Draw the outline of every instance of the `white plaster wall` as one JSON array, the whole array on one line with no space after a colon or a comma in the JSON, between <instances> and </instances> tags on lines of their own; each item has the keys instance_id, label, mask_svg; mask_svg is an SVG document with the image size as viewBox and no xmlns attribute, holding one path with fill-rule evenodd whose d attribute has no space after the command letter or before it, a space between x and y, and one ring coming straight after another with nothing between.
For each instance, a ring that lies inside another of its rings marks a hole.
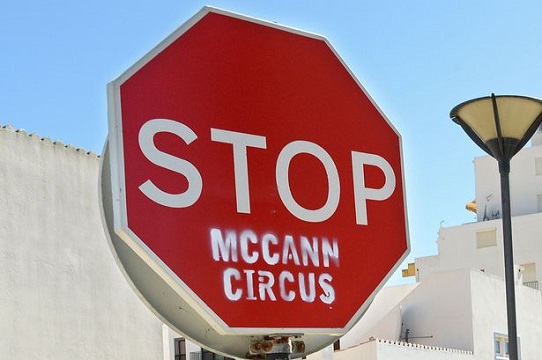
<instances>
[{"instance_id":1,"label":"white plaster wall","mask_svg":"<svg viewBox=\"0 0 542 360\"><path fill-rule=\"evenodd\" d=\"M438 255L429 257L416 259L416 267L419 280L423 280L435 272L445 271L464 268L473 268L482 270L504 278L503 261L502 228L501 219L478 222L440 229L438 241ZM512 231L514 251L514 263L518 265L536 263L536 280L542 283L542 212L526 215L512 217ZM477 249L476 244L476 232L491 230L496 230L496 246Z\"/></svg>"},{"instance_id":2,"label":"white plaster wall","mask_svg":"<svg viewBox=\"0 0 542 360\"><path fill-rule=\"evenodd\" d=\"M473 272L472 277L472 300L473 326L475 335L475 352L480 359L494 357L494 333L507 334L507 329L505 291L504 282L501 278L490 274L484 274L480 272ZM521 299L518 303L522 303Z\"/></svg>"},{"instance_id":3,"label":"white plaster wall","mask_svg":"<svg viewBox=\"0 0 542 360\"><path fill-rule=\"evenodd\" d=\"M162 323L162 334L163 356L163 360L175 360L175 350L174 343L176 338L182 337L175 332L166 325Z\"/></svg>"},{"instance_id":4,"label":"white plaster wall","mask_svg":"<svg viewBox=\"0 0 542 360\"><path fill-rule=\"evenodd\" d=\"M506 298L504 281L500 278L490 274L473 271L471 275L472 279L472 302L473 324L475 337L474 352L479 359L490 359L494 354L494 347L493 338L495 333L502 334L507 334ZM518 335L520 339L520 348L523 360L532 359L538 359L541 352L539 347L542 336L542 304L540 292L522 285L520 281L516 281L516 306Z\"/></svg>"},{"instance_id":5,"label":"white plaster wall","mask_svg":"<svg viewBox=\"0 0 542 360\"><path fill-rule=\"evenodd\" d=\"M530 143L534 146L542 145L542 131L540 127L535 133L531 139Z\"/></svg>"},{"instance_id":6,"label":"white plaster wall","mask_svg":"<svg viewBox=\"0 0 542 360\"><path fill-rule=\"evenodd\" d=\"M176 338L183 338L185 337L177 333L166 325L162 324L163 353L163 360L175 360L175 351L174 342ZM186 349L187 359L190 359L190 353L201 352L201 347L185 338L185 345Z\"/></svg>"},{"instance_id":7,"label":"white plaster wall","mask_svg":"<svg viewBox=\"0 0 542 360\"><path fill-rule=\"evenodd\" d=\"M538 212L537 199L537 194L542 193L542 176L537 176L535 170L535 159L542 156L542 145L538 145L525 148L515 155L511 162L510 179L511 212L513 216L526 215ZM499 212L499 219L502 215L501 206L500 181L500 176L498 170L498 164L496 160L489 156L482 156L474 159L477 209L477 221L484 221L484 211L492 219L495 212Z\"/></svg>"},{"instance_id":8,"label":"white plaster wall","mask_svg":"<svg viewBox=\"0 0 542 360\"><path fill-rule=\"evenodd\" d=\"M354 359L371 360L395 359L408 360L472 360L483 359L475 356L470 352L463 351L452 349L429 347L421 345L403 343L377 339L362 344L358 346L340 351L334 353L334 360L350 360Z\"/></svg>"},{"instance_id":9,"label":"white plaster wall","mask_svg":"<svg viewBox=\"0 0 542 360\"><path fill-rule=\"evenodd\" d=\"M542 213L537 213L529 215L513 218L513 232L514 254L514 263L518 265L533 263L536 263L536 279L542 286Z\"/></svg>"},{"instance_id":10,"label":"white plaster wall","mask_svg":"<svg viewBox=\"0 0 542 360\"><path fill-rule=\"evenodd\" d=\"M307 358L309 360L334 360L335 358L335 354L339 353L334 351L334 346L330 345L319 351L308 355Z\"/></svg>"},{"instance_id":11,"label":"white plaster wall","mask_svg":"<svg viewBox=\"0 0 542 360\"><path fill-rule=\"evenodd\" d=\"M416 259L418 281L434 272L465 268L477 268L503 277L502 224L501 215L500 177L496 160L489 156L485 156L474 159L477 211L477 222L440 229L438 240L438 255L429 257ZM510 177L511 195L511 210L513 217L514 262L519 265L533 263L539 263L536 267L536 279L542 282L542 213L538 213L538 194L542 194L542 175L536 175L535 158L542 158L542 132L538 131L533 140L533 146L525 148L518 153L512 160ZM476 249L476 232L492 229L496 230L497 247Z\"/></svg>"},{"instance_id":12,"label":"white plaster wall","mask_svg":"<svg viewBox=\"0 0 542 360\"><path fill-rule=\"evenodd\" d=\"M420 282L431 276L434 272L438 272L466 268L476 268L496 274L502 274L502 241L498 239L502 239L501 223L499 219L489 221L466 224L459 226L440 228L437 244L438 248L438 255L429 257L418 258L415 260L418 278ZM495 230L496 236L497 246L478 249L476 247L476 232Z\"/></svg>"},{"instance_id":13,"label":"white plaster wall","mask_svg":"<svg viewBox=\"0 0 542 360\"><path fill-rule=\"evenodd\" d=\"M477 214L477 221L483 221L485 215L491 219L499 218L502 216L500 190L500 179L498 171L498 165L496 160L489 156L482 157L474 158L475 184L475 195Z\"/></svg>"},{"instance_id":14,"label":"white plaster wall","mask_svg":"<svg viewBox=\"0 0 542 360\"><path fill-rule=\"evenodd\" d=\"M130 288L117 266L107 243L101 221L98 200L99 158L95 155L22 132L14 132L11 128L1 127L0 133L0 359L71 359L162 359L162 335L161 322L147 309Z\"/></svg>"},{"instance_id":15,"label":"white plaster wall","mask_svg":"<svg viewBox=\"0 0 542 360\"><path fill-rule=\"evenodd\" d=\"M409 335L413 342L424 345L457 349L467 351L472 351L474 342L473 338L471 296L470 269L462 269L462 270L434 273L429 277L420 282L416 289L404 299L402 308L403 330L410 329Z\"/></svg>"},{"instance_id":16,"label":"white plaster wall","mask_svg":"<svg viewBox=\"0 0 542 360\"><path fill-rule=\"evenodd\" d=\"M517 322L518 334L520 338L520 348L522 356L521 360L535 360L540 359L542 352L540 345L540 339L542 339L542 299L540 291L535 290L518 284L516 287L516 292L517 306L516 310L517 314Z\"/></svg>"},{"instance_id":17,"label":"white plaster wall","mask_svg":"<svg viewBox=\"0 0 542 360\"><path fill-rule=\"evenodd\" d=\"M472 360L483 359L477 357L470 352L460 351L453 349L437 348L418 346L414 344L407 345L403 344L393 344L379 343L377 346L378 359L390 359L413 360Z\"/></svg>"},{"instance_id":18,"label":"white plaster wall","mask_svg":"<svg viewBox=\"0 0 542 360\"><path fill-rule=\"evenodd\" d=\"M201 351L201 346L189 341L186 341L186 350L188 357L190 353L202 352Z\"/></svg>"},{"instance_id":19,"label":"white plaster wall","mask_svg":"<svg viewBox=\"0 0 542 360\"><path fill-rule=\"evenodd\" d=\"M379 359L378 357L377 350L376 341L370 341L372 342L365 343L358 346L346 349L333 353L333 360L349 360L356 359L371 360L375 360Z\"/></svg>"},{"instance_id":20,"label":"white plaster wall","mask_svg":"<svg viewBox=\"0 0 542 360\"><path fill-rule=\"evenodd\" d=\"M387 287L381 289L370 306L367 311L356 325L346 334L340 340L341 349L351 347L361 343L367 342L370 338L378 338L392 340L399 340L401 336L402 304L404 300L419 284L402 285Z\"/></svg>"}]
</instances>

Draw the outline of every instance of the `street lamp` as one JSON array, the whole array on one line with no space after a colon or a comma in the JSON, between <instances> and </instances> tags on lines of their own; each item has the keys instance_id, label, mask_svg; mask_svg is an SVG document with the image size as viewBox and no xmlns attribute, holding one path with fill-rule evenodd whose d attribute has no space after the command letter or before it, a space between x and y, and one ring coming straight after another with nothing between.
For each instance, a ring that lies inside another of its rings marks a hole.
<instances>
[{"instance_id":1,"label":"street lamp","mask_svg":"<svg viewBox=\"0 0 542 360\"><path fill-rule=\"evenodd\" d=\"M509 355L511 360L518 360L518 347L516 321L515 287L510 202L510 189L509 182L510 160L528 141L542 122L542 100L521 96L496 96L492 93L491 96L474 99L462 103L453 108L450 113L451 119L462 127L472 140L481 148L498 161L501 184L502 218L504 257L509 347Z\"/></svg>"}]
</instances>

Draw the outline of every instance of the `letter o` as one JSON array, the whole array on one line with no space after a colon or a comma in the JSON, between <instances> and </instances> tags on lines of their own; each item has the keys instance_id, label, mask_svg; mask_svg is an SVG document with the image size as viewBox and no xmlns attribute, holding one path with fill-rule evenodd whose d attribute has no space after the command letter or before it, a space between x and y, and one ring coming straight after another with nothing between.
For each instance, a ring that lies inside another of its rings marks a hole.
<instances>
[{"instance_id":1,"label":"letter o","mask_svg":"<svg viewBox=\"0 0 542 360\"><path fill-rule=\"evenodd\" d=\"M285 146L279 154L276 166L276 182L280 198L286 207L293 215L302 220L309 222L322 222L330 218L334 213L338 207L340 196L340 184L338 172L334 162L330 155L320 146L314 143L306 141L298 140L290 143ZM320 209L306 209L297 203L292 194L289 182L289 169L290 163L293 157L302 153L310 154L315 157L323 164L328 180L328 193L326 202Z\"/></svg>"}]
</instances>

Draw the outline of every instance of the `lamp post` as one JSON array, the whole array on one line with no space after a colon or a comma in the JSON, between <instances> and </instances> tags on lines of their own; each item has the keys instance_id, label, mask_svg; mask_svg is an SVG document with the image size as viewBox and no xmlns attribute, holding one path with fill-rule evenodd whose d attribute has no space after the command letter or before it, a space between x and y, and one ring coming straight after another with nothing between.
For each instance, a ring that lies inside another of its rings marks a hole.
<instances>
[{"instance_id":1,"label":"lamp post","mask_svg":"<svg viewBox=\"0 0 542 360\"><path fill-rule=\"evenodd\" d=\"M510 162L512 158L526 143L532 136L542 121L542 100L521 96L496 96L492 93L491 96L474 99L462 103L453 108L450 113L451 119L462 127L472 140L481 148L498 161L501 185L502 217L504 260L508 329L509 355L511 360L518 360L518 349L516 319L515 284L510 203L510 188L509 184Z\"/></svg>"}]
</instances>

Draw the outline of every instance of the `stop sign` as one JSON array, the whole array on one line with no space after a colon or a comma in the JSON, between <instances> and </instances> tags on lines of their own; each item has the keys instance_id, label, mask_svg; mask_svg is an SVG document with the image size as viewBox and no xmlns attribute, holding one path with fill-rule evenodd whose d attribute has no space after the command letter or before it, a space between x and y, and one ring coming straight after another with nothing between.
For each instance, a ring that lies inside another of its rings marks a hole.
<instances>
[{"instance_id":1,"label":"stop sign","mask_svg":"<svg viewBox=\"0 0 542 360\"><path fill-rule=\"evenodd\" d=\"M400 136L324 37L212 8L205 8L109 85L111 189L114 233L173 290L173 295L219 334L267 335L272 334L341 334L350 329L366 309L375 294L409 251L404 195ZM176 314L165 314L147 298L147 302L171 324ZM149 287L142 281L137 287Z\"/></svg>"}]
</instances>

